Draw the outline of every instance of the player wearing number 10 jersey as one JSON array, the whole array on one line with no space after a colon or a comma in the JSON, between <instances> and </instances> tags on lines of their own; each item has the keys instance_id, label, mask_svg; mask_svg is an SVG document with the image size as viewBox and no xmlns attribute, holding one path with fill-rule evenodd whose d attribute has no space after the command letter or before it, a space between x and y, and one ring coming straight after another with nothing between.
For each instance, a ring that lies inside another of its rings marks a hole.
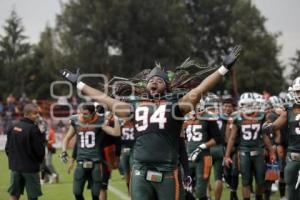
<instances>
[{"instance_id":1,"label":"player wearing number 10 jersey","mask_svg":"<svg viewBox=\"0 0 300 200\"><path fill-rule=\"evenodd\" d=\"M274 150L272 148L270 138L266 135L262 133L262 125L264 121L264 113L257 112L255 109L255 101L254 97L252 93L245 93L240 96L239 105L240 113L234 120L234 125L232 128L232 132L229 139L224 160L226 165L229 166L232 162L230 157L230 153L235 141L236 137L239 136L239 147L240 170L242 177L243 192L243 196L244 200L250 200L250 187L252 176L256 177L255 178L256 184L256 199L261 200L263 199L262 195L264 191L265 166L264 147L265 144L270 153L270 160L275 160L274 156L275 156Z\"/></svg>"},{"instance_id":2,"label":"player wearing number 10 jersey","mask_svg":"<svg viewBox=\"0 0 300 200\"><path fill-rule=\"evenodd\" d=\"M76 135L76 145L77 149L76 156L77 165L74 172L73 187L73 193L76 200L83 200L83 192L84 186L86 181L89 181L91 187L92 199L97 200L99 199L99 193L101 188L102 182L102 151L101 147L104 134L107 133L112 135L116 135L119 128L119 123L115 123L115 128L109 127L103 124L105 118L98 116L100 115L95 114L95 106L91 104L84 104L80 106L80 110L78 115L71 116L70 121L70 126L66 136L63 141L61 159L63 162L67 162L67 155L66 150L71 138Z\"/></svg>"}]
</instances>

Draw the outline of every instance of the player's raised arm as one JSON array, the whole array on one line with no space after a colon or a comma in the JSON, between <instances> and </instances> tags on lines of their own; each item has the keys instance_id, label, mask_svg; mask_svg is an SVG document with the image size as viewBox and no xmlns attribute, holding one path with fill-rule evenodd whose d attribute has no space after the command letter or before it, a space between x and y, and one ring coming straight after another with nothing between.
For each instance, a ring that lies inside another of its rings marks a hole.
<instances>
[{"instance_id":1,"label":"player's raised arm","mask_svg":"<svg viewBox=\"0 0 300 200\"><path fill-rule=\"evenodd\" d=\"M241 46L235 46L231 52L223 58L223 65L216 71L207 77L202 81L200 85L190 91L184 96L181 99L179 103L179 107L183 115L191 111L191 109L195 108L196 105L199 101L202 95L206 93L207 92L219 82L222 78L231 68L239 57L241 50Z\"/></svg>"},{"instance_id":2,"label":"player's raised arm","mask_svg":"<svg viewBox=\"0 0 300 200\"><path fill-rule=\"evenodd\" d=\"M232 162L233 162L231 158L230 157L231 152L233 148L236 138L237 134L237 129L236 125L232 124L231 127L229 136L227 145L225 154L224 158L224 162L227 167L229 167Z\"/></svg>"},{"instance_id":3,"label":"player's raised arm","mask_svg":"<svg viewBox=\"0 0 300 200\"><path fill-rule=\"evenodd\" d=\"M119 121L120 120L116 117L114 117L114 127L111 127L107 125L102 125L102 128L105 132L106 133L109 135L114 136L116 137L121 136L121 129Z\"/></svg>"},{"instance_id":4,"label":"player's raised arm","mask_svg":"<svg viewBox=\"0 0 300 200\"><path fill-rule=\"evenodd\" d=\"M120 101L110 97L103 92L92 87L78 80L79 76L80 76L78 68L76 74L71 72L70 71L66 69L62 69L61 71L60 69L60 74L68 81L70 82L77 87L77 89L84 93L86 95L92 98L96 101L103 104L107 105L108 109L113 112L117 115L121 117L127 117L129 116L131 112L131 108L130 104Z\"/></svg>"}]
</instances>

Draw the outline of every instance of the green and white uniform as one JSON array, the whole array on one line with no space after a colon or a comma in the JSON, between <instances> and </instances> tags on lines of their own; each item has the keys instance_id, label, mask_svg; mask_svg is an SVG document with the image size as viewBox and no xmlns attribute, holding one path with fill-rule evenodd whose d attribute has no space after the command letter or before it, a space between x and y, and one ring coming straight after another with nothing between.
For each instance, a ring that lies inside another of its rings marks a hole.
<instances>
[{"instance_id":1,"label":"green and white uniform","mask_svg":"<svg viewBox=\"0 0 300 200\"><path fill-rule=\"evenodd\" d=\"M227 123L227 119L220 115L221 116L217 116L217 121L218 127L220 131L218 132L220 135L219 137L221 138L220 143L210 148L210 153L212 157L213 165L215 180L222 180L223 174L223 168L222 164L223 164L224 153L225 145L224 147L225 142L224 142L226 127Z\"/></svg>"},{"instance_id":2,"label":"green and white uniform","mask_svg":"<svg viewBox=\"0 0 300 200\"><path fill-rule=\"evenodd\" d=\"M262 125L264 121L264 113L255 113L251 116L246 116L241 114L236 118L235 123L237 127L238 131L239 146L240 154L240 170L242 177L242 186L249 186L251 182L252 175L254 175L257 185L264 185L265 172L265 168L264 149L263 140Z\"/></svg>"},{"instance_id":3,"label":"green and white uniform","mask_svg":"<svg viewBox=\"0 0 300 200\"><path fill-rule=\"evenodd\" d=\"M216 119L210 115L206 113L198 116L194 119L187 120L184 125L187 138L187 151L189 155L200 145L207 142L212 138L216 140L216 142L220 142L220 136L218 127ZM211 165L211 158L209 149L204 149L199 155L195 162L190 161L189 164L191 176L192 176L195 182L195 189L196 197L200 199L202 198L206 198L206 192Z\"/></svg>"},{"instance_id":4,"label":"green and white uniform","mask_svg":"<svg viewBox=\"0 0 300 200\"><path fill-rule=\"evenodd\" d=\"M121 125L121 155L120 159L121 165L124 171L129 171L131 170L132 162L132 153L135 140L134 135L134 124L131 122L123 122L125 123Z\"/></svg>"},{"instance_id":5,"label":"green and white uniform","mask_svg":"<svg viewBox=\"0 0 300 200\"><path fill-rule=\"evenodd\" d=\"M179 197L179 190L180 184L178 178L178 147L182 121L174 118L172 114L182 117L178 106L173 102L164 100L148 101L138 102L134 104L135 108L134 120L135 132L135 142L133 152L133 168L131 180L131 192L133 200L137 200L141 199L145 200L160 199L174 199Z\"/></svg>"},{"instance_id":6,"label":"green and white uniform","mask_svg":"<svg viewBox=\"0 0 300 200\"><path fill-rule=\"evenodd\" d=\"M286 166L284 172L285 181L287 185L288 197L289 200L291 200L300 199L300 185L296 190L295 188L297 181L298 177L300 180L300 124L300 107L295 105L293 108L287 110L288 124L288 138L287 157L287 161Z\"/></svg>"},{"instance_id":7,"label":"green and white uniform","mask_svg":"<svg viewBox=\"0 0 300 200\"><path fill-rule=\"evenodd\" d=\"M85 123L80 119L79 115L75 115L71 117L70 121L76 132L77 137L76 138L77 151L76 158L77 164L76 168L74 172L73 189L74 195L80 195L83 193L85 182L89 180L91 185L91 191L93 196L98 196L101 188L102 171L101 170L102 166L101 161L102 163L101 143L104 135L103 131L100 127L104 120L104 119L96 115L91 122Z\"/></svg>"}]
</instances>

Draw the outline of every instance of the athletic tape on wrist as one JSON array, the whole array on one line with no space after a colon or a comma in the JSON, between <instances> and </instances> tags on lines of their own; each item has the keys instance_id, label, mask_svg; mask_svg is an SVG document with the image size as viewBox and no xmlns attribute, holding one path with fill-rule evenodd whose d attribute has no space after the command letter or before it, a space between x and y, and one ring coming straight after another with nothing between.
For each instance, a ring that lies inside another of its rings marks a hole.
<instances>
[{"instance_id":1,"label":"athletic tape on wrist","mask_svg":"<svg viewBox=\"0 0 300 200\"><path fill-rule=\"evenodd\" d=\"M224 76L229 70L224 66L222 65L218 70L219 73Z\"/></svg>"},{"instance_id":2,"label":"athletic tape on wrist","mask_svg":"<svg viewBox=\"0 0 300 200\"><path fill-rule=\"evenodd\" d=\"M205 145L204 143L199 146L201 149L206 149L207 148L206 143Z\"/></svg>"},{"instance_id":3,"label":"athletic tape on wrist","mask_svg":"<svg viewBox=\"0 0 300 200\"><path fill-rule=\"evenodd\" d=\"M80 83L76 83L78 84L76 85L77 89L81 91L86 84L82 82L78 82Z\"/></svg>"}]
</instances>

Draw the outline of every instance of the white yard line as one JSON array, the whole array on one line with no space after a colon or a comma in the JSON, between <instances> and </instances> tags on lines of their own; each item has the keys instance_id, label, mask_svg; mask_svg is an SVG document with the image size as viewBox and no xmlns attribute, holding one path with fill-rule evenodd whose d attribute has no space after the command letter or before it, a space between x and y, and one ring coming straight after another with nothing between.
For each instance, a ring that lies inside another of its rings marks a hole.
<instances>
[{"instance_id":1,"label":"white yard line","mask_svg":"<svg viewBox=\"0 0 300 200\"><path fill-rule=\"evenodd\" d=\"M110 185L109 184L108 188L111 192L120 198L120 200L130 200L130 197L128 197L127 193L125 193L114 187Z\"/></svg>"}]
</instances>

